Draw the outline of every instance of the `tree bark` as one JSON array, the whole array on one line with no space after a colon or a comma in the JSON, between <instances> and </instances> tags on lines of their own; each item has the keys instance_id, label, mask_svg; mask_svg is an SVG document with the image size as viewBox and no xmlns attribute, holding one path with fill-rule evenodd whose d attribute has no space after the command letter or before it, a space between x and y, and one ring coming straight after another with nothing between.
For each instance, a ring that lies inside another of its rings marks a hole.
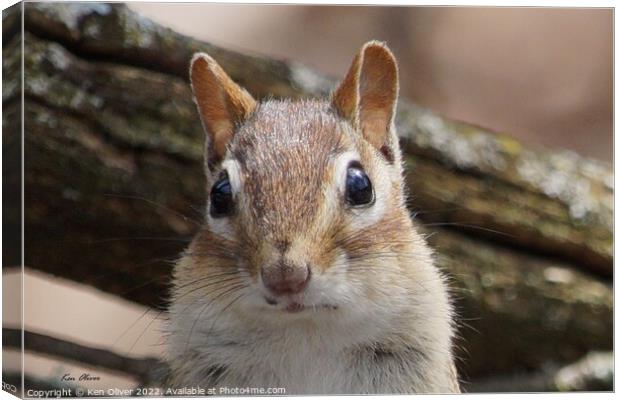
<instances>
[{"instance_id":1,"label":"tree bark","mask_svg":"<svg viewBox=\"0 0 620 400\"><path fill-rule=\"evenodd\" d=\"M188 63L194 51L208 51L234 79L259 98L267 96L298 98L327 95L335 81L298 64L236 53L177 34L138 16L120 4L26 3L24 44L25 102L25 265L82 282L150 306L164 307L172 262L201 223L205 189L202 171L202 130L187 81ZM460 315L461 371L469 378L520 368L538 369L549 359L563 363L574 361L592 349L612 349L612 222L613 176L610 166L566 151L530 148L510 137L444 118L401 98L396 121L405 153L411 210L436 249L440 267L449 275ZM18 13L3 15L3 75L12 82L19 82L21 64ZM3 150L20 148L20 86L10 84L3 86ZM5 191L19 191L18 167L3 172ZM19 227L19 214L5 214L5 226ZM14 166L19 160L16 154L9 153Z\"/></svg>"},{"instance_id":2,"label":"tree bark","mask_svg":"<svg viewBox=\"0 0 620 400\"><path fill-rule=\"evenodd\" d=\"M465 385L466 392L472 393L481 392L543 392L560 391L564 392L573 391L613 391L614 361L613 352L601 353L593 352L574 363L560 367L556 365L549 365L540 370L529 372L519 372L508 375L492 377Z\"/></svg>"}]
</instances>

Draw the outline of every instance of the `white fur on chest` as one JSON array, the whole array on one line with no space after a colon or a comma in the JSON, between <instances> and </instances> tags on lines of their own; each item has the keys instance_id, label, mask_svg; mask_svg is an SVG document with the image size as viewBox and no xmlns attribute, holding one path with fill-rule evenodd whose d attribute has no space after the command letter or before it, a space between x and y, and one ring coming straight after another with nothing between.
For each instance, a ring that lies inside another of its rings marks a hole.
<instances>
[{"instance_id":1,"label":"white fur on chest","mask_svg":"<svg viewBox=\"0 0 620 400\"><path fill-rule=\"evenodd\" d=\"M236 371L246 371L244 376L238 377L231 376L230 382L225 378L221 384L239 384L237 378L246 382L249 387L263 387L267 384L274 387L283 387L289 394L346 393L351 393L351 384L355 371L351 368L348 357L339 351L335 353L326 347L319 347L314 344L304 343L304 340L290 339L288 349L283 349L281 345L274 345L255 348L248 354L242 351L237 354L233 351L230 360L230 368Z\"/></svg>"},{"instance_id":2,"label":"white fur on chest","mask_svg":"<svg viewBox=\"0 0 620 400\"><path fill-rule=\"evenodd\" d=\"M211 330L209 335L202 335L206 331L200 326L196 327L189 346L183 341L173 342L171 347L181 353L184 347L190 348L194 355L188 362L196 365L185 365L183 369L186 375L182 380L209 386L213 385L213 380L203 372L205 366L225 366L225 371L217 378L217 386L263 388L276 387L285 389L287 394L329 394L358 392L365 384L359 377L360 371L354 367L355 359L352 354L352 350L361 343L371 342L380 335L380 330L372 327L351 325L344 326L339 323L345 318L336 314L312 323L300 323L287 327L260 326L260 323L239 326L226 318L221 318L218 323L221 334Z\"/></svg>"}]
</instances>

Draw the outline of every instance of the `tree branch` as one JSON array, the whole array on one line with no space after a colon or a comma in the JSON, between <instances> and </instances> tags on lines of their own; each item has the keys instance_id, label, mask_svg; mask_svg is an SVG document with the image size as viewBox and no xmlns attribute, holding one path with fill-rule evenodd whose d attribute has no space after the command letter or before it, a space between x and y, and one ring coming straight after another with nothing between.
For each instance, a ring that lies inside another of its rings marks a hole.
<instances>
[{"instance_id":1,"label":"tree branch","mask_svg":"<svg viewBox=\"0 0 620 400\"><path fill-rule=\"evenodd\" d=\"M141 382L146 383L156 381L167 372L167 367L160 360L153 358L133 358L120 355L108 350L81 345L68 341L29 331L24 331L24 338L25 350L53 357L72 361L93 367L98 367L136 377ZM21 348L21 329L2 328L3 346Z\"/></svg>"}]
</instances>

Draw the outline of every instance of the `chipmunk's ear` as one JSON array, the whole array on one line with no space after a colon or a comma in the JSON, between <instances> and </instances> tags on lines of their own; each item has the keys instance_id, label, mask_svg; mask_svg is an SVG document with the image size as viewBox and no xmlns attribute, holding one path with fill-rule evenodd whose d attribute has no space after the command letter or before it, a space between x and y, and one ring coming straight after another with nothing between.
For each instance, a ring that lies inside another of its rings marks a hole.
<instances>
[{"instance_id":1,"label":"chipmunk's ear","mask_svg":"<svg viewBox=\"0 0 620 400\"><path fill-rule=\"evenodd\" d=\"M366 140L379 150L391 161L395 150L392 146L397 146L391 134L398 93L398 71L395 58L385 44L376 41L372 41L365 44L355 58L347 74L344 79L332 94L332 105L340 116L350 121L356 129L360 131Z\"/></svg>"},{"instance_id":2,"label":"chipmunk's ear","mask_svg":"<svg viewBox=\"0 0 620 400\"><path fill-rule=\"evenodd\" d=\"M256 107L256 102L251 95L232 80L213 58L204 53L196 53L192 58L190 70L190 79L193 92L203 126L206 132L206 142L205 161L207 168L211 168L223 159L226 151L226 146L232 137L237 125L247 119Z\"/></svg>"}]
</instances>

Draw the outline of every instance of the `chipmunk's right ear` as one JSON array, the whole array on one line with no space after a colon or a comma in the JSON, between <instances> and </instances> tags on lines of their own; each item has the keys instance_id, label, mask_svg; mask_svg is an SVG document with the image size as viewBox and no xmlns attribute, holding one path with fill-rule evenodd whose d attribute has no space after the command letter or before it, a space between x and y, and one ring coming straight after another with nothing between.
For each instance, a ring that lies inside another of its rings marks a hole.
<instances>
[{"instance_id":1,"label":"chipmunk's right ear","mask_svg":"<svg viewBox=\"0 0 620 400\"><path fill-rule=\"evenodd\" d=\"M244 89L235 83L212 57L204 53L196 53L192 58L190 70L190 80L195 100L206 135L205 161L208 169L223 160L226 150L226 146L232 137L238 124L246 120L255 109L257 104L253 97Z\"/></svg>"}]
</instances>

